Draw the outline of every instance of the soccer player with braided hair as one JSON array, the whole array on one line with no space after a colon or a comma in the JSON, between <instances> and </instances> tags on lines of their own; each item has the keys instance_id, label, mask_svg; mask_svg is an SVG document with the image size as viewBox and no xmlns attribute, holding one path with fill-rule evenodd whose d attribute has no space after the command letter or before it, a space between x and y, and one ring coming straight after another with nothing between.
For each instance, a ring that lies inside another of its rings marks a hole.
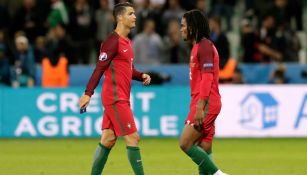
<instances>
[{"instance_id":1,"label":"soccer player with braided hair","mask_svg":"<svg viewBox=\"0 0 307 175\"><path fill-rule=\"evenodd\" d=\"M218 78L219 72L219 55L213 43L209 39L210 30L207 16L198 10L191 10L184 14L181 21L181 34L183 39L191 42L193 46L190 57L190 62L189 66L190 70L190 84L191 94L190 111L186 120L182 135L180 139L180 148L199 166L199 175L225 175L213 162L210 157L212 146L212 140L214 135L215 129L214 123L221 109L221 98L219 92Z\"/></svg>"}]
</instances>

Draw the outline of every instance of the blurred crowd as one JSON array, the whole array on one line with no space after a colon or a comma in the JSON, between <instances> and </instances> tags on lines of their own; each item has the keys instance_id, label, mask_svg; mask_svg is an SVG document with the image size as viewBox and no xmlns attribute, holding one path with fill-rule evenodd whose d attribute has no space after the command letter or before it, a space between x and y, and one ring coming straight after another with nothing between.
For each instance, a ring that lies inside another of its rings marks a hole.
<instances>
[{"instance_id":1,"label":"blurred crowd","mask_svg":"<svg viewBox=\"0 0 307 175\"><path fill-rule=\"evenodd\" d=\"M238 61L245 63L298 62L298 52L301 48L297 32L303 30L302 14L303 10L303 0L209 0L132 0L136 8L137 23L130 36L132 41L135 53L135 63L149 65L188 63L189 53L191 46L183 41L180 36L180 19L186 11L196 8L208 14L211 31L211 39L215 44L220 55L220 69L224 72L223 82L244 83L239 69L236 65ZM16 87L23 86L31 87L35 84L35 64L41 64L43 69L42 74L42 84L47 86L67 86L69 64L95 64L100 45L113 30L114 26L112 11L114 4L123 1L112 0L0 0L0 83ZM239 58L232 58L230 51L230 43L226 33L234 31L234 24L240 26L239 35L241 39L240 46L241 50ZM244 4L243 11L239 24L233 22L234 9L240 3Z\"/></svg>"}]
</instances>

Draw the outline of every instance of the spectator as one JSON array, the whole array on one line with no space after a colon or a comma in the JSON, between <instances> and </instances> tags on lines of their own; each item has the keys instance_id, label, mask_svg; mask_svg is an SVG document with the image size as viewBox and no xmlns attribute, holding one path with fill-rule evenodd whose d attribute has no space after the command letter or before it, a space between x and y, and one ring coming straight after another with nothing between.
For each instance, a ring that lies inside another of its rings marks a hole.
<instances>
[{"instance_id":1,"label":"spectator","mask_svg":"<svg viewBox=\"0 0 307 175\"><path fill-rule=\"evenodd\" d=\"M159 26L161 25L161 18L159 13L154 9L152 7L150 3L150 0L143 0L141 4L141 8L136 11L137 22L136 20L136 31L137 33L141 33L143 31L144 23L147 19L151 19L154 20L156 25Z\"/></svg>"},{"instance_id":2,"label":"spectator","mask_svg":"<svg viewBox=\"0 0 307 175\"><path fill-rule=\"evenodd\" d=\"M211 30L210 38L213 42L219 54L220 58L219 66L221 70L222 69L223 69L228 60L230 56L229 42L226 36L221 30L221 19L218 17L214 16L209 19L210 30Z\"/></svg>"},{"instance_id":3,"label":"spectator","mask_svg":"<svg viewBox=\"0 0 307 175\"><path fill-rule=\"evenodd\" d=\"M295 29L293 27L295 26L291 26L291 21L292 17L295 17L296 27L297 30L302 30L302 21L303 7L302 0L274 0L274 3L270 6L269 7L267 11L269 11L272 15L274 18L276 22L276 25L279 26L282 22L284 26L285 24L286 29L291 29L291 30Z\"/></svg>"},{"instance_id":4,"label":"spectator","mask_svg":"<svg viewBox=\"0 0 307 175\"><path fill-rule=\"evenodd\" d=\"M42 87L67 87L69 84L69 65L72 62L77 64L76 60L72 60L71 54L72 56L71 41L66 33L66 26L62 23L58 23L55 27L51 28L48 35L48 39L47 43L48 53L42 60Z\"/></svg>"},{"instance_id":5,"label":"spectator","mask_svg":"<svg viewBox=\"0 0 307 175\"><path fill-rule=\"evenodd\" d=\"M51 11L48 17L49 26L51 27L55 27L58 23L65 23L63 24L68 25L69 23L69 18L67 10L65 5L62 0L51 0L52 5L51 6Z\"/></svg>"},{"instance_id":6,"label":"spectator","mask_svg":"<svg viewBox=\"0 0 307 175\"><path fill-rule=\"evenodd\" d=\"M196 3L196 8L201 11L204 12L205 12L207 8L206 7L206 1L204 0L197 0Z\"/></svg>"},{"instance_id":7,"label":"spectator","mask_svg":"<svg viewBox=\"0 0 307 175\"><path fill-rule=\"evenodd\" d=\"M304 5L302 0L288 0L287 9L288 9L287 13L289 13L289 19L288 19L291 25L291 20L294 16L296 24L296 30L302 31L303 29L303 9ZM305 2L305 7L306 5L306 0Z\"/></svg>"},{"instance_id":8,"label":"spectator","mask_svg":"<svg viewBox=\"0 0 307 175\"><path fill-rule=\"evenodd\" d=\"M276 68L273 72L270 78L269 83L274 84L285 84L289 83L289 79L287 78L285 74L286 70L286 66L283 64L278 64Z\"/></svg>"},{"instance_id":9,"label":"spectator","mask_svg":"<svg viewBox=\"0 0 307 175\"><path fill-rule=\"evenodd\" d=\"M285 23L280 23L279 27L278 25L277 27L277 31L275 36L276 42L275 40L276 45L276 49L282 54L283 60L281 61L286 62L298 62L299 55L298 55L300 48L301 50L301 45L298 37L294 31L288 30L284 24Z\"/></svg>"},{"instance_id":10,"label":"spectator","mask_svg":"<svg viewBox=\"0 0 307 175\"><path fill-rule=\"evenodd\" d=\"M230 75L226 78L222 76L221 77L220 75L219 82L219 83L224 84L243 84L245 83L241 69L237 66L236 65ZM220 74L221 75L221 71Z\"/></svg>"},{"instance_id":11,"label":"spectator","mask_svg":"<svg viewBox=\"0 0 307 175\"><path fill-rule=\"evenodd\" d=\"M274 0L274 1L273 5L268 8L268 12L274 17L275 25L278 26L282 23L287 26L289 26L288 15L289 15L286 8L287 4L287 0Z\"/></svg>"},{"instance_id":12,"label":"spectator","mask_svg":"<svg viewBox=\"0 0 307 175\"><path fill-rule=\"evenodd\" d=\"M264 16L263 19L261 23L261 27L259 31L260 43L259 49L263 56L261 61L263 62L280 61L282 60L282 54L276 50L276 41L274 44L275 38L275 30L274 25L275 27L275 21L272 15L268 14Z\"/></svg>"},{"instance_id":13,"label":"spectator","mask_svg":"<svg viewBox=\"0 0 307 175\"><path fill-rule=\"evenodd\" d=\"M164 4L166 4L167 0L150 0L151 3L155 9L159 9L163 8Z\"/></svg>"},{"instance_id":14,"label":"spectator","mask_svg":"<svg viewBox=\"0 0 307 175\"><path fill-rule=\"evenodd\" d=\"M145 20L150 18L154 20L156 25L157 26L162 26L164 25L162 15L163 17L164 7L166 3L166 0L149 0L149 3L147 3L148 4L150 9L152 9L152 14L148 16L146 14L146 9L144 15L141 20L143 24L143 25L139 25L139 27L143 28L144 24ZM161 37L164 36L166 28L161 27L157 27L156 29L156 31ZM143 9L145 5L146 7L146 2L148 0L140 0L143 1ZM137 26L138 24L139 18L137 15ZM138 33L142 32L144 30L139 30ZM147 16L146 18L144 17Z\"/></svg>"},{"instance_id":15,"label":"spectator","mask_svg":"<svg viewBox=\"0 0 307 175\"><path fill-rule=\"evenodd\" d=\"M29 38L30 43L34 43L36 37L44 34L45 30L43 26L43 22L44 20L39 14L37 10L36 1L34 0L23 0L23 5L17 11L14 17L13 24L13 28L12 32L20 31L20 30L25 32L27 37Z\"/></svg>"},{"instance_id":16,"label":"spectator","mask_svg":"<svg viewBox=\"0 0 307 175\"><path fill-rule=\"evenodd\" d=\"M272 61L281 61L282 59L282 54L275 49L274 46L273 41L277 41L274 39L275 35L274 30L272 30L274 25L274 17L267 15L262 22L262 26L261 27L260 32L255 32L252 27L249 21L250 20L243 20L242 23L241 30L242 34L241 41L241 45L243 49L243 52L242 61L246 63L269 63Z\"/></svg>"},{"instance_id":17,"label":"spectator","mask_svg":"<svg viewBox=\"0 0 307 175\"><path fill-rule=\"evenodd\" d=\"M169 0L168 3L168 7L163 14L162 19L163 24L163 28L166 29L168 25L171 20L177 20L179 22L185 11L182 9L178 1L179 0Z\"/></svg>"},{"instance_id":18,"label":"spectator","mask_svg":"<svg viewBox=\"0 0 307 175\"><path fill-rule=\"evenodd\" d=\"M5 29L7 30L10 24L10 16L8 12L8 9L5 7L1 5L0 6L0 20L1 18L0 23L0 29Z\"/></svg>"},{"instance_id":19,"label":"spectator","mask_svg":"<svg viewBox=\"0 0 307 175\"><path fill-rule=\"evenodd\" d=\"M112 32L114 28L112 11L109 8L108 4L109 0L99 0L100 4L100 8L96 10L95 15L95 20L97 25L96 40L96 47L97 53L99 53L101 42L103 42L108 35Z\"/></svg>"},{"instance_id":20,"label":"spectator","mask_svg":"<svg viewBox=\"0 0 307 175\"><path fill-rule=\"evenodd\" d=\"M2 49L2 51L5 57L6 58L8 59L10 64L13 64L13 60L14 56L12 49L11 49L8 35L8 31L5 29L0 29L0 45Z\"/></svg>"},{"instance_id":21,"label":"spectator","mask_svg":"<svg viewBox=\"0 0 307 175\"><path fill-rule=\"evenodd\" d=\"M5 54L5 47L4 45L0 43L0 86L3 85L10 85L10 68L9 61Z\"/></svg>"},{"instance_id":22,"label":"spectator","mask_svg":"<svg viewBox=\"0 0 307 175\"><path fill-rule=\"evenodd\" d=\"M96 26L94 16L94 11L89 5L87 1L88 0L76 0L72 10L71 9L70 18L70 23L68 32L72 35L71 36L73 42L74 56L78 61L78 62L83 64L87 64L90 62L90 58L91 50L93 46L93 39L95 38L95 34Z\"/></svg>"},{"instance_id":23,"label":"spectator","mask_svg":"<svg viewBox=\"0 0 307 175\"><path fill-rule=\"evenodd\" d=\"M69 85L69 80L68 65L68 61L66 57L62 56L54 58L44 57L42 60L42 87L68 87Z\"/></svg>"},{"instance_id":24,"label":"spectator","mask_svg":"<svg viewBox=\"0 0 307 175\"><path fill-rule=\"evenodd\" d=\"M226 18L227 30L228 31L232 30L231 17L232 19L233 10L236 3L236 0L212 0L211 3L212 10L211 10L210 14L213 16L221 16Z\"/></svg>"},{"instance_id":25,"label":"spectator","mask_svg":"<svg viewBox=\"0 0 307 175\"><path fill-rule=\"evenodd\" d=\"M199 0L187 0L189 1L185 0L179 0L180 3L183 8L187 11L197 8L197 5ZM204 2L206 1L204 0L200 0Z\"/></svg>"},{"instance_id":26,"label":"spectator","mask_svg":"<svg viewBox=\"0 0 307 175\"><path fill-rule=\"evenodd\" d=\"M29 43L27 38L24 36L17 36L15 39L16 50L15 54L14 67L12 75L14 77L12 78L13 82L12 83L13 87L25 86L30 87L34 86L35 72L35 67L34 56L33 51Z\"/></svg>"},{"instance_id":27,"label":"spectator","mask_svg":"<svg viewBox=\"0 0 307 175\"><path fill-rule=\"evenodd\" d=\"M257 62L260 56L260 53L258 49L257 48L257 42L258 44L257 36L249 20L248 19L244 19L242 20L241 29L241 46L243 50L242 55L242 59L241 57L242 62L247 63L252 63Z\"/></svg>"},{"instance_id":28,"label":"spectator","mask_svg":"<svg viewBox=\"0 0 307 175\"><path fill-rule=\"evenodd\" d=\"M164 46L165 58L168 64L169 63L175 64L182 63L188 63L189 61L189 49L187 44L181 38L180 30L180 26L177 20L173 20L169 23L168 27L168 31L167 35L163 38Z\"/></svg>"},{"instance_id":29,"label":"spectator","mask_svg":"<svg viewBox=\"0 0 307 175\"><path fill-rule=\"evenodd\" d=\"M66 28L65 24L61 23L58 24L53 28L50 29L47 40L47 44L48 58L51 59L51 63L55 65L58 61L58 58L63 57L67 58L69 64L77 64L77 60L73 56L72 41L69 36L69 35L66 34Z\"/></svg>"},{"instance_id":30,"label":"spectator","mask_svg":"<svg viewBox=\"0 0 307 175\"><path fill-rule=\"evenodd\" d=\"M163 61L161 58L163 46L163 43L161 37L156 33L155 32L155 24L153 20L149 19L147 20L146 20L144 25L144 29L142 33L136 35L133 41L133 46L135 54L135 63L142 64L154 65L158 65Z\"/></svg>"},{"instance_id":31,"label":"spectator","mask_svg":"<svg viewBox=\"0 0 307 175\"><path fill-rule=\"evenodd\" d=\"M43 57L45 57L47 55L46 40L44 36L38 36L35 41L34 54L35 59L35 63L36 63L40 64Z\"/></svg>"},{"instance_id":32,"label":"spectator","mask_svg":"<svg viewBox=\"0 0 307 175\"><path fill-rule=\"evenodd\" d=\"M245 2L245 13L252 14L256 16L260 16L269 10L267 8L268 6L268 4L272 1L264 0L244 0Z\"/></svg>"}]
</instances>

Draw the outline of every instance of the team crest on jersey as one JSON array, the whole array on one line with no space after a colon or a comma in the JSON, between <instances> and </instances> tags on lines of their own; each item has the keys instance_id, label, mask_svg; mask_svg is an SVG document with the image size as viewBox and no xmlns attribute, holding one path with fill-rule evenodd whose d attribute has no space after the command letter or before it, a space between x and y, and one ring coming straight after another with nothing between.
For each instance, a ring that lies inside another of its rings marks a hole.
<instances>
[{"instance_id":1,"label":"team crest on jersey","mask_svg":"<svg viewBox=\"0 0 307 175\"><path fill-rule=\"evenodd\" d=\"M108 57L106 52L102 52L101 54L100 52L99 59L101 61L105 61L107 58Z\"/></svg>"},{"instance_id":2,"label":"team crest on jersey","mask_svg":"<svg viewBox=\"0 0 307 175\"><path fill-rule=\"evenodd\" d=\"M131 123L128 123L127 126L130 130L132 126Z\"/></svg>"}]
</instances>

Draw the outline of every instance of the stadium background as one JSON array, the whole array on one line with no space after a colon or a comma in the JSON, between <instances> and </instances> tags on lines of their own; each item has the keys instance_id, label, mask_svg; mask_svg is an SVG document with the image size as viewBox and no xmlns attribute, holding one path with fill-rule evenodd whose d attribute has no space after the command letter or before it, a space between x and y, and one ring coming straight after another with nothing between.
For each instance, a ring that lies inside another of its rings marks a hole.
<instances>
[{"instance_id":1,"label":"stadium background","mask_svg":"<svg viewBox=\"0 0 307 175\"><path fill-rule=\"evenodd\" d=\"M221 62L221 91L223 106L221 114L217 121L216 139L214 143L214 160L226 173L239 175L248 174L256 175L267 174L307 174L306 164L307 160L307 85L307 64L307 12L306 1L290 0L283 6L283 0L269 1L238 0L234 1L194 0L190 1L162 0L152 0L149 4L142 0L136 0L137 12L140 21L131 36L136 52L136 68L152 73L154 84L146 89L138 83L133 84L131 96L132 106L142 138L141 144L145 170L148 175L167 174L197 174L196 167L179 149L178 140L189 105L188 49L191 47L178 39L178 20L184 11L196 7L209 12L213 34L211 39L220 46ZM88 174L94 149L99 139L99 127L103 110L100 101L100 85L97 89L85 116L78 114L78 99L83 92L96 60L98 44L113 27L113 22L107 18L115 2L109 0L109 5L100 5L98 0L64 0L67 17L63 16L61 5L54 5L62 1L51 0L0 0L0 64L1 68L0 99L0 174L49 175ZM43 74L41 60L45 58L56 64L60 56L65 56L68 61L69 83L55 88L50 88L46 85L42 86ZM121 138L112 152L107 164L105 174L115 175L120 174L132 174L128 161L122 160L125 153L124 144ZM17 47L17 43L27 45L26 51ZM20 66L20 59L26 59L26 65ZM107 17L100 20L99 16ZM107 1L101 0L102 4Z\"/></svg>"}]
</instances>

